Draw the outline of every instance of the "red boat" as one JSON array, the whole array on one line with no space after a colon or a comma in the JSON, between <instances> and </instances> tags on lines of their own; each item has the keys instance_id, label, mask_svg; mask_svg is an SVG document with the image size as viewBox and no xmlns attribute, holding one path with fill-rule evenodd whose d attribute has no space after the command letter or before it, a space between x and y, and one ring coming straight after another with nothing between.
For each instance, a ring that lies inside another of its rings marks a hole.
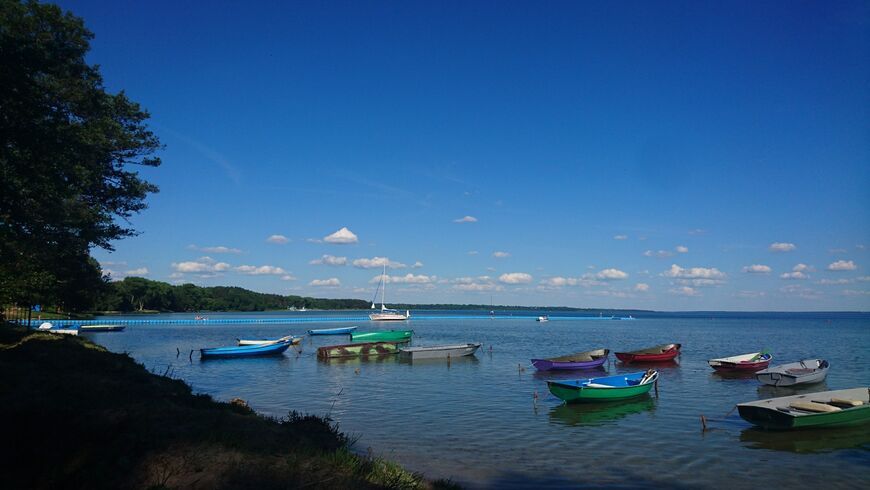
<instances>
[{"instance_id":1,"label":"red boat","mask_svg":"<svg viewBox=\"0 0 870 490\"><path fill-rule=\"evenodd\" d=\"M670 361L677 357L680 352L681 344L665 344L654 347L628 352L618 352L614 354L619 360L625 363L640 362Z\"/></svg>"},{"instance_id":2,"label":"red boat","mask_svg":"<svg viewBox=\"0 0 870 490\"><path fill-rule=\"evenodd\" d=\"M767 368L772 359L772 355L766 351L759 352L723 358L711 359L707 363L716 370L723 372L750 371L753 372Z\"/></svg>"}]
</instances>

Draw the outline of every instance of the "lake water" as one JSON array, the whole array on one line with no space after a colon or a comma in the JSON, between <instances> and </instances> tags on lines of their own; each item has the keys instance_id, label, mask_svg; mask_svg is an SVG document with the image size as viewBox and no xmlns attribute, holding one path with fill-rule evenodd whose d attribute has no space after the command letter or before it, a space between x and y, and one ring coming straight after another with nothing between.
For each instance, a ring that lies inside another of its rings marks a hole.
<instances>
[{"instance_id":1,"label":"lake water","mask_svg":"<svg viewBox=\"0 0 870 490\"><path fill-rule=\"evenodd\" d=\"M545 324L499 312L499 318L413 318L407 323L340 322L276 325L131 325L121 333L85 334L113 351L127 352L152 371L185 379L196 392L207 393L220 400L242 397L258 412L279 417L291 410L331 416L343 431L360 437L355 448L394 460L431 478L450 478L470 488L593 487L597 486L714 488L783 487L870 488L870 425L846 430L773 433L754 429L731 410L739 402L795 394L795 390L761 388L753 378L724 378L707 366L707 359L770 349L775 364L820 356L832 364L827 381L801 390L807 392L870 386L870 316L827 314L658 315L627 321L596 319L555 319ZM355 325L362 330L413 328L415 345L478 342L485 344L472 358L408 363L393 357L374 360L320 361L314 356L317 346L346 342L347 336L306 337L299 352L291 350L277 358L200 361L198 350L189 361L190 350L233 344L236 337L273 338L307 329ZM654 366L661 372L658 395L604 405L565 405L547 392L546 379L594 377L645 369L611 361L601 370L556 375L536 372L528 360L601 347L623 351L672 342L684 344L679 362ZM210 319L249 317L287 317L301 313L209 314ZM707 432L701 432L700 414L712 419ZM159 315L154 318L189 318L193 315Z\"/></svg>"}]
</instances>

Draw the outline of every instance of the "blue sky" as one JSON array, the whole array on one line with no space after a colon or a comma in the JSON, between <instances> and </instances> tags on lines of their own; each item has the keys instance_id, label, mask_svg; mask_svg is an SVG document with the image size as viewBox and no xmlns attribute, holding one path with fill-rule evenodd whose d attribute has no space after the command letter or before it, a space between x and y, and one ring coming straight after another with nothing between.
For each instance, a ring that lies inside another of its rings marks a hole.
<instances>
[{"instance_id":1,"label":"blue sky","mask_svg":"<svg viewBox=\"0 0 870 490\"><path fill-rule=\"evenodd\" d=\"M152 113L151 126L165 144L162 167L141 172L162 189L132 224L143 234L117 243L116 253L94 252L115 279L134 274L168 282L240 286L263 292L371 299L384 257L391 263L387 302L449 302L677 310L870 310L870 19L867 2L415 2L61 2L96 33L89 62L100 64L109 90L124 90Z\"/></svg>"}]
</instances>

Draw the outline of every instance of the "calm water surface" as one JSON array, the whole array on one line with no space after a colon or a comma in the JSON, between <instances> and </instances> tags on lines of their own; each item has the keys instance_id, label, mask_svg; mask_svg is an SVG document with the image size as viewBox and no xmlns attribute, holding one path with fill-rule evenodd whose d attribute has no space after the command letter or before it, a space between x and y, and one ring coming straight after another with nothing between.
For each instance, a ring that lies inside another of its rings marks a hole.
<instances>
[{"instance_id":1,"label":"calm water surface","mask_svg":"<svg viewBox=\"0 0 870 490\"><path fill-rule=\"evenodd\" d=\"M127 352L154 372L168 372L220 400L241 397L260 413L281 417L291 410L331 416L345 432L360 436L357 445L434 478L450 478L472 488L515 488L596 486L705 488L804 485L832 488L870 488L870 428L800 433L770 433L754 429L731 410L737 402L794 394L794 389L764 389L752 378L725 378L712 372L705 360L770 348L775 363L821 356L832 365L827 382L802 389L808 392L870 385L870 316L750 315L728 318L641 318L631 321L560 319L541 324L527 318L469 319L413 319L408 323L380 324L357 322L360 330L413 327L415 345L470 342L484 342L476 357L447 361L403 362L396 358L323 362L314 357L317 346L346 342L347 337L307 337L299 350L278 358L200 361L197 351L189 362L190 350L233 344L236 337L271 338L292 333L302 335L306 329L353 325L341 322L276 325L131 325L122 333L86 334L112 351ZM671 342L684 344L678 363L656 365L661 374L658 395L608 405L565 405L548 393L545 380L556 377L575 378L638 371L612 361L601 370L560 375L536 373L528 359L604 347L616 352ZM272 314L209 314L210 318L287 317L290 313ZM702 433L699 415L714 419ZM187 315L160 315L155 318L191 317Z\"/></svg>"}]
</instances>

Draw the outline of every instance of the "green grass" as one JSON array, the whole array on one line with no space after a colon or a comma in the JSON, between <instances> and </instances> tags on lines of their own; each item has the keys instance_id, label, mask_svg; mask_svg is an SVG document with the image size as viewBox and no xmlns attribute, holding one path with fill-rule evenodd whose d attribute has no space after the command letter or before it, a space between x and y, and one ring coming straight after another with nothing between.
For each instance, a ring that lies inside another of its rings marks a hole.
<instances>
[{"instance_id":1,"label":"green grass","mask_svg":"<svg viewBox=\"0 0 870 490\"><path fill-rule=\"evenodd\" d=\"M450 481L431 482L388 461L352 453L352 442L327 418L292 412L278 421L257 415L245 406L216 402L206 395L195 395L184 382L151 373L126 355L112 353L79 337L28 331L20 327L0 326L0 414L5 426L0 452L5 488L275 488L456 488Z\"/></svg>"}]
</instances>

